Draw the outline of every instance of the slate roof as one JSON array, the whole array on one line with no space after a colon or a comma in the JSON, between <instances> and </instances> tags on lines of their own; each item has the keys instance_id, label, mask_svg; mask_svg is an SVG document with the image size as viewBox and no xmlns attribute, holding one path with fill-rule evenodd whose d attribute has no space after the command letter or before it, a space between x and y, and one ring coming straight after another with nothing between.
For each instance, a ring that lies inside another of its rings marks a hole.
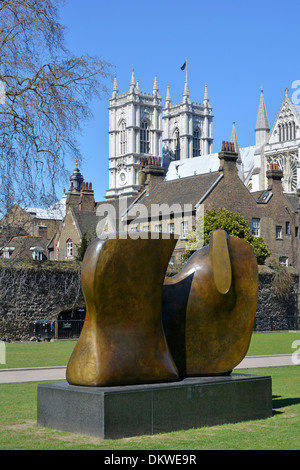
<instances>
[{"instance_id":1,"label":"slate roof","mask_svg":"<svg viewBox=\"0 0 300 470\"><path fill-rule=\"evenodd\" d=\"M149 215L151 212L151 204L166 204L169 206L176 204L180 204L182 208L186 204L192 204L193 209L199 201L212 189L222 175L218 172L212 172L210 173L168 181L164 181L158 184L148 193L137 200L138 204L142 204L147 208Z\"/></svg>"},{"instance_id":2,"label":"slate roof","mask_svg":"<svg viewBox=\"0 0 300 470\"><path fill-rule=\"evenodd\" d=\"M121 200L124 202L120 204L119 198L109 200L101 201L97 203L94 211L80 211L76 206L72 208L75 221L81 237L86 234L89 234L90 238L93 239L97 236L96 229L98 224L103 218L107 216L106 211L108 207L112 207L112 214L116 216L116 218L112 217L117 231L119 230L119 221L121 216L125 209L131 205L136 198L136 197L128 197L125 204L125 198ZM101 210L101 206L103 206L103 210Z\"/></svg>"},{"instance_id":3,"label":"slate roof","mask_svg":"<svg viewBox=\"0 0 300 470\"><path fill-rule=\"evenodd\" d=\"M58 201L54 204L48 208L31 208L23 207L24 210L30 215L38 219L53 220L61 220L65 217L66 211L66 200L67 196L64 194L61 199L62 200Z\"/></svg>"}]
</instances>

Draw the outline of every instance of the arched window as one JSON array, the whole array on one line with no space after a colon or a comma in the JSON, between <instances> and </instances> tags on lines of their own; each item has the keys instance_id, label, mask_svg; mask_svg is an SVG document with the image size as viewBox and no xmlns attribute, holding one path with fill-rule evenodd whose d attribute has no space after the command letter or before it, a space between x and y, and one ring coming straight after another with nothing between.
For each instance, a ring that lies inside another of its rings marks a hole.
<instances>
[{"instance_id":1,"label":"arched window","mask_svg":"<svg viewBox=\"0 0 300 470\"><path fill-rule=\"evenodd\" d=\"M69 258L73 257L73 243L71 239L69 238L66 243L66 250L67 258Z\"/></svg>"},{"instance_id":2,"label":"arched window","mask_svg":"<svg viewBox=\"0 0 300 470\"><path fill-rule=\"evenodd\" d=\"M278 126L278 134L279 142L282 142L282 126L280 123Z\"/></svg>"},{"instance_id":3,"label":"arched window","mask_svg":"<svg viewBox=\"0 0 300 470\"><path fill-rule=\"evenodd\" d=\"M200 133L198 128L197 127L194 131L193 136L193 157L195 157L200 156L201 152L200 151Z\"/></svg>"},{"instance_id":4,"label":"arched window","mask_svg":"<svg viewBox=\"0 0 300 470\"><path fill-rule=\"evenodd\" d=\"M295 133L295 123L294 120L291 124L291 139L294 140L296 138Z\"/></svg>"},{"instance_id":5,"label":"arched window","mask_svg":"<svg viewBox=\"0 0 300 470\"><path fill-rule=\"evenodd\" d=\"M124 121L122 121L120 127L120 152L121 154L125 154L127 151L127 137L126 122Z\"/></svg>"},{"instance_id":6,"label":"arched window","mask_svg":"<svg viewBox=\"0 0 300 470\"><path fill-rule=\"evenodd\" d=\"M174 146L175 156L175 160L180 160L180 133L178 128L177 127L174 133Z\"/></svg>"},{"instance_id":7,"label":"arched window","mask_svg":"<svg viewBox=\"0 0 300 470\"><path fill-rule=\"evenodd\" d=\"M141 125L140 136L140 153L150 154L150 144L149 133L148 124L146 121L142 121Z\"/></svg>"}]
</instances>

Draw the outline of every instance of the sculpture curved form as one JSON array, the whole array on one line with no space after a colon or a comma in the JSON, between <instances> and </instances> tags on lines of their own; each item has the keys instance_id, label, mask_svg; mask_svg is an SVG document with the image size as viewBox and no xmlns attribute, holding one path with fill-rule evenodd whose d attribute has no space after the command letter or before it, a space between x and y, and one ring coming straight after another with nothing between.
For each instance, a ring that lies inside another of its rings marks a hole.
<instances>
[{"instance_id":1,"label":"sculpture curved form","mask_svg":"<svg viewBox=\"0 0 300 470\"><path fill-rule=\"evenodd\" d=\"M96 239L89 246L85 255L82 267L81 284L86 303L86 318L80 337L67 366L67 381L72 385L95 386L105 386L173 381L178 378L178 372L169 351L163 329L161 303L164 278L169 260L176 244L174 237L163 239L162 234L145 232L125 234L118 233Z\"/></svg>"},{"instance_id":2,"label":"sculpture curved form","mask_svg":"<svg viewBox=\"0 0 300 470\"><path fill-rule=\"evenodd\" d=\"M179 371L180 376L205 376L222 375L228 373L242 361L246 354L250 343L256 312L258 288L258 271L257 262L252 249L248 242L242 239L229 236L222 230L217 230L212 234L209 246L204 247L193 254L184 267L175 277L165 279L163 294L163 321L166 336L171 353Z\"/></svg>"}]
</instances>

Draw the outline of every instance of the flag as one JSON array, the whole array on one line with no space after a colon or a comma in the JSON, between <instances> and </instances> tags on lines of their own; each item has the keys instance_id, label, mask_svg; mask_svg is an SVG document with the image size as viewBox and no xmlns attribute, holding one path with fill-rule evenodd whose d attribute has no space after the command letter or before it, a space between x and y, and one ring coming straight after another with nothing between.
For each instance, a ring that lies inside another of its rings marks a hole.
<instances>
[{"instance_id":1,"label":"flag","mask_svg":"<svg viewBox=\"0 0 300 470\"><path fill-rule=\"evenodd\" d=\"M181 70L185 70L187 63L187 62L186 60L182 66L181 65Z\"/></svg>"}]
</instances>

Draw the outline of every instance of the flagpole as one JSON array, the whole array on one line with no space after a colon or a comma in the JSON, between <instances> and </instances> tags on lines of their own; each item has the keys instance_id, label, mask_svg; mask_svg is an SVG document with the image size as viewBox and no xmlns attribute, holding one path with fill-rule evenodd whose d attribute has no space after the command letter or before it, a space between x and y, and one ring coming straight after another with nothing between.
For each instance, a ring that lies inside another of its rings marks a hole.
<instances>
[{"instance_id":1,"label":"flagpole","mask_svg":"<svg viewBox=\"0 0 300 470\"><path fill-rule=\"evenodd\" d=\"M188 72L187 74L188 69L187 58L186 59L186 83L188 78Z\"/></svg>"}]
</instances>

